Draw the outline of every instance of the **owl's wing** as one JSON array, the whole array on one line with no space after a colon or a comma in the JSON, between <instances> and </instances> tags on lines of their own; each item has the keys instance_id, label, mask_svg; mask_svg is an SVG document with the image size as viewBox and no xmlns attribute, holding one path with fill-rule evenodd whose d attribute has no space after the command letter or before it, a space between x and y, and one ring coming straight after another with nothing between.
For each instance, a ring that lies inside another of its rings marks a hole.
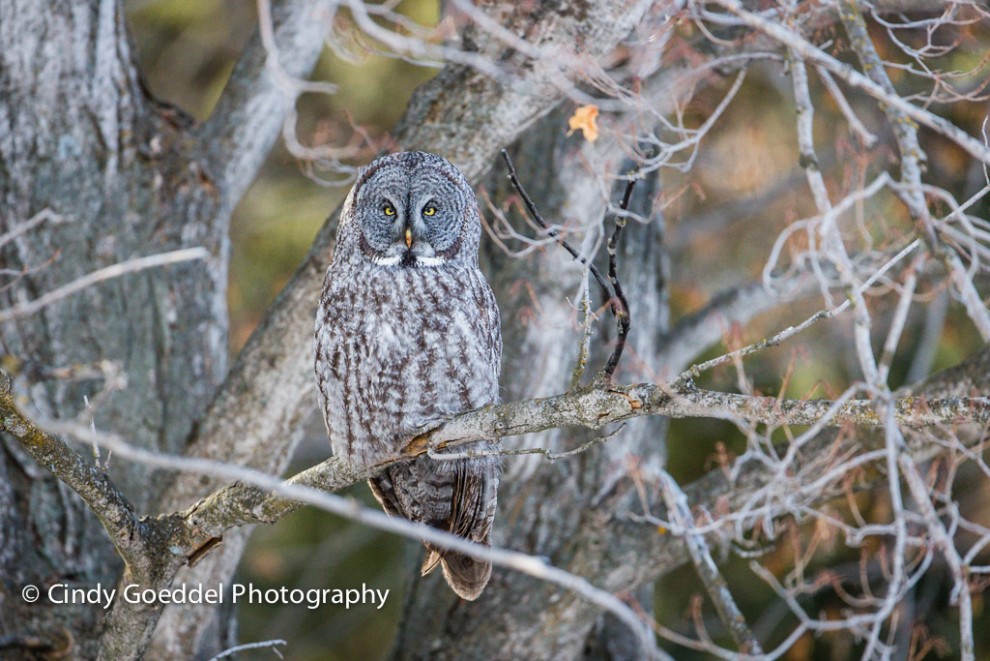
<instances>
[{"instance_id":1,"label":"owl's wing","mask_svg":"<svg viewBox=\"0 0 990 661\"><path fill-rule=\"evenodd\" d=\"M402 513L400 502L396 495L388 470L382 472L379 476L369 479L368 483L374 496L383 508L386 513L391 516L406 516Z\"/></svg>"},{"instance_id":2,"label":"owl's wing","mask_svg":"<svg viewBox=\"0 0 990 661\"><path fill-rule=\"evenodd\" d=\"M489 467L484 465L492 462L471 462L471 460L459 460L457 464L451 507L450 533L482 543L488 542L493 519L487 515L488 505L496 496L498 474L493 474Z\"/></svg>"},{"instance_id":3,"label":"owl's wing","mask_svg":"<svg viewBox=\"0 0 990 661\"><path fill-rule=\"evenodd\" d=\"M480 322L480 337L488 351L488 361L494 373L495 388L497 393L497 383L500 371L502 351L502 342L500 324L500 315L496 300L490 287L484 279L483 275L478 270L478 278L475 284L476 300L478 308L478 318Z\"/></svg>"}]
</instances>

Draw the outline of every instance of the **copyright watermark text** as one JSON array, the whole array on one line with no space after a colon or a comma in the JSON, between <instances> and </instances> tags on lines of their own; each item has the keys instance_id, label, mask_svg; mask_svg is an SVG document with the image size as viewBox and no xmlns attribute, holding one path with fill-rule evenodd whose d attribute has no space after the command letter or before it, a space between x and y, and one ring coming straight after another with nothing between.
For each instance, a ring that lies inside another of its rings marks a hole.
<instances>
[{"instance_id":1,"label":"copyright watermark text","mask_svg":"<svg viewBox=\"0 0 990 661\"><path fill-rule=\"evenodd\" d=\"M23 600L28 603L36 603L44 593L51 604L94 604L108 610L117 598L131 604L242 604L303 605L312 611L326 605L343 607L372 606L379 610L384 606L390 591L371 588L362 582L361 588L314 588L306 589L282 587L278 588L259 588L250 583L217 584L212 586L194 585L183 585L160 589L143 588L138 585L129 585L120 591L115 587L108 588L99 583L90 587L81 587L57 582L44 592L35 585L26 585L21 592Z\"/></svg>"}]
</instances>

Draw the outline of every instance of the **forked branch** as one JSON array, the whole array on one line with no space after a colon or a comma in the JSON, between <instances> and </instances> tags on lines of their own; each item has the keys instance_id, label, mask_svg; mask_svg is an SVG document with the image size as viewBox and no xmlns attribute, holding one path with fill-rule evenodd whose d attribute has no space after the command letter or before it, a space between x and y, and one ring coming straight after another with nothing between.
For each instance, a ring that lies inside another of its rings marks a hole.
<instances>
[{"instance_id":1,"label":"forked branch","mask_svg":"<svg viewBox=\"0 0 990 661\"><path fill-rule=\"evenodd\" d=\"M502 149L501 154L506 164L510 183L520 196L529 214L538 225L576 260L587 268L600 288L603 299L607 303L616 320L617 332L616 342L602 370L600 377L603 381L610 382L624 350L631 323L628 302L622 289L617 270L616 256L619 239L627 220L626 213L636 181L634 177L628 180L618 213L615 214L615 229L608 239L607 248L609 259L608 281L594 263L583 256L560 235L560 231L547 224L532 199L519 180L514 166L506 149Z\"/></svg>"}]
</instances>

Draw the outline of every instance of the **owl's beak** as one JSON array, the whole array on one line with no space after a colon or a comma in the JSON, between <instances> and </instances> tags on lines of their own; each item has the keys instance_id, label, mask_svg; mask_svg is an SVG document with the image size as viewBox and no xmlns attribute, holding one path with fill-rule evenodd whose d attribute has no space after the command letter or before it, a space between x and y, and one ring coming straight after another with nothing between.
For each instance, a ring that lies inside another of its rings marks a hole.
<instances>
[{"instance_id":1,"label":"owl's beak","mask_svg":"<svg viewBox=\"0 0 990 661\"><path fill-rule=\"evenodd\" d=\"M407 248L410 248L413 240L412 235L411 228L406 227L404 236Z\"/></svg>"}]
</instances>

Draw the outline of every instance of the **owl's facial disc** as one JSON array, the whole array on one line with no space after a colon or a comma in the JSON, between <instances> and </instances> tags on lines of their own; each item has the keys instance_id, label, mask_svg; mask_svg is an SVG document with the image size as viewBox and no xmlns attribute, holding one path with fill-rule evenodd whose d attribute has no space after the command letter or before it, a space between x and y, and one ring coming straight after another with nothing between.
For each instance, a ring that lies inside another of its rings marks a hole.
<instances>
[{"instance_id":1,"label":"owl's facial disc","mask_svg":"<svg viewBox=\"0 0 990 661\"><path fill-rule=\"evenodd\" d=\"M364 242L365 252L372 262L380 266L391 267L435 267L447 262L447 256L437 249L437 242L443 243L451 229L444 224L449 222L450 215L442 212L442 208L430 193L417 199L411 195L404 197L395 194L385 196L377 205L379 212L367 220L364 229ZM376 210L376 205L371 205L372 210Z\"/></svg>"},{"instance_id":2,"label":"owl's facial disc","mask_svg":"<svg viewBox=\"0 0 990 661\"><path fill-rule=\"evenodd\" d=\"M436 156L415 152L404 152L376 160L355 186L353 204L354 216L360 229L359 244L363 258L379 266L395 268L420 267L435 267L452 262L470 261L476 258L472 249L476 243L480 227L476 227L477 209L473 194L461 175L446 161Z\"/></svg>"}]
</instances>

